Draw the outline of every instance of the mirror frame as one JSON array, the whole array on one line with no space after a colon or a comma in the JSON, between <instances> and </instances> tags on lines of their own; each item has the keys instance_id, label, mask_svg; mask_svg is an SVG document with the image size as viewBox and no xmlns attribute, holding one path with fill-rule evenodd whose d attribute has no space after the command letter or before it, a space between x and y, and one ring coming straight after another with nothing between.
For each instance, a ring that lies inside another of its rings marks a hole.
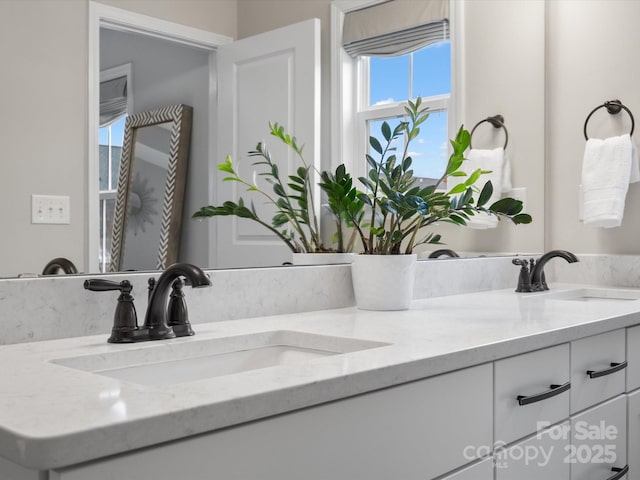
<instances>
[{"instance_id":1,"label":"mirror frame","mask_svg":"<svg viewBox=\"0 0 640 480\"><path fill-rule=\"evenodd\" d=\"M136 133L138 128L171 122L171 132L168 171L165 185L160 238L156 269L162 270L177 261L177 257L182 215L191 133L193 110L190 106L179 104L135 114L128 116L125 123L124 137L114 214L111 244L111 257L109 272L120 272L124 254L124 246L127 224L128 201L133 178Z\"/></svg>"}]
</instances>

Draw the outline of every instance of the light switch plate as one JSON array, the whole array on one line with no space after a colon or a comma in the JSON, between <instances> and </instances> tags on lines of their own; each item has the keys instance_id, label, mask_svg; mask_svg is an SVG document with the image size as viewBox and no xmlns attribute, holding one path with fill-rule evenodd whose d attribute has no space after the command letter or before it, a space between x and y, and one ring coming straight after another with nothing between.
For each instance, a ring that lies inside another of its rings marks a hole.
<instances>
[{"instance_id":1,"label":"light switch plate","mask_svg":"<svg viewBox=\"0 0 640 480\"><path fill-rule=\"evenodd\" d=\"M32 194L32 215L31 224L70 224L70 196L37 195Z\"/></svg>"}]
</instances>

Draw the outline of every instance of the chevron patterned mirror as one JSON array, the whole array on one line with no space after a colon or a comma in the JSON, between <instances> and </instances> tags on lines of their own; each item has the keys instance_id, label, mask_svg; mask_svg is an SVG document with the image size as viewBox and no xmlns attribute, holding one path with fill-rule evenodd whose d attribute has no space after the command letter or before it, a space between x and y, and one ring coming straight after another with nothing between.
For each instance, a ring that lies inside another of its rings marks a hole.
<instances>
[{"instance_id":1,"label":"chevron patterned mirror","mask_svg":"<svg viewBox=\"0 0 640 480\"><path fill-rule=\"evenodd\" d=\"M163 269L176 262L178 249L192 122L192 108L185 105L175 105L128 116L126 120L113 222L110 271Z\"/></svg>"}]
</instances>

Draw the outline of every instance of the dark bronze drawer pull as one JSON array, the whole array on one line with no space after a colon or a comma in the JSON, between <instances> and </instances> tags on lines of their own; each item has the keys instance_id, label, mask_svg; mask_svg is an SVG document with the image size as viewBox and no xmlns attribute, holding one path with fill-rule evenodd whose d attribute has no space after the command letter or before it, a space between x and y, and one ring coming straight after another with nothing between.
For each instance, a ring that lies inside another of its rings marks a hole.
<instances>
[{"instance_id":1,"label":"dark bronze drawer pull","mask_svg":"<svg viewBox=\"0 0 640 480\"><path fill-rule=\"evenodd\" d=\"M627 366L627 361L619 363L610 363L610 367L602 370L597 371L589 370L586 372L590 378L596 378L608 375L617 372L626 368Z\"/></svg>"},{"instance_id":2,"label":"dark bronze drawer pull","mask_svg":"<svg viewBox=\"0 0 640 480\"><path fill-rule=\"evenodd\" d=\"M629 470L629 466L625 464L625 467L621 468L612 467L612 471L617 473L605 480L618 480L622 478L627 474Z\"/></svg>"},{"instance_id":3,"label":"dark bronze drawer pull","mask_svg":"<svg viewBox=\"0 0 640 480\"><path fill-rule=\"evenodd\" d=\"M571 382L567 382L561 385L554 384L550 385L550 389L544 392L528 396L518 395L517 398L519 405L525 405L533 403L547 399L553 397L570 389L571 385Z\"/></svg>"}]
</instances>

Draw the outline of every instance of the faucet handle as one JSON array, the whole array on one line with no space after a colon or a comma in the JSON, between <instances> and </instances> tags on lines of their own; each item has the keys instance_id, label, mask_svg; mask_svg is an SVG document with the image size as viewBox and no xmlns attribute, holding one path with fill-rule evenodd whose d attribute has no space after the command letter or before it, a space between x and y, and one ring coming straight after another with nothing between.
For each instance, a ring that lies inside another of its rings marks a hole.
<instances>
[{"instance_id":1,"label":"faucet handle","mask_svg":"<svg viewBox=\"0 0 640 480\"><path fill-rule=\"evenodd\" d=\"M191 327L189 320L187 306L183 288L185 285L185 281L179 277L172 284L172 291L170 295L168 307L168 325L172 327L177 337L194 335L195 333Z\"/></svg>"},{"instance_id":2,"label":"faucet handle","mask_svg":"<svg viewBox=\"0 0 640 480\"><path fill-rule=\"evenodd\" d=\"M150 277L148 280L148 300L150 300L152 294L155 287L156 281L157 280L153 277Z\"/></svg>"},{"instance_id":3,"label":"faucet handle","mask_svg":"<svg viewBox=\"0 0 640 480\"><path fill-rule=\"evenodd\" d=\"M119 290L122 292L130 293L133 288L131 284L128 280L124 280L121 282L116 282L108 280L100 279L89 279L84 281L84 288L88 290L95 291L110 291Z\"/></svg>"},{"instance_id":4,"label":"faucet handle","mask_svg":"<svg viewBox=\"0 0 640 480\"><path fill-rule=\"evenodd\" d=\"M521 258L516 258L512 260L512 264L516 265L521 267L518 279L517 287L515 291L518 292L531 292L531 281L529 265L533 269L533 265L531 264L532 260L520 259Z\"/></svg>"},{"instance_id":5,"label":"faucet handle","mask_svg":"<svg viewBox=\"0 0 640 480\"><path fill-rule=\"evenodd\" d=\"M89 279L84 282L84 288L91 291L110 291L119 290L120 294L114 316L114 322L108 342L113 343L131 343L139 340L137 321L137 316L134 303L134 299L130 294L133 288L132 284L127 279L121 282L117 282L101 279Z\"/></svg>"}]
</instances>

